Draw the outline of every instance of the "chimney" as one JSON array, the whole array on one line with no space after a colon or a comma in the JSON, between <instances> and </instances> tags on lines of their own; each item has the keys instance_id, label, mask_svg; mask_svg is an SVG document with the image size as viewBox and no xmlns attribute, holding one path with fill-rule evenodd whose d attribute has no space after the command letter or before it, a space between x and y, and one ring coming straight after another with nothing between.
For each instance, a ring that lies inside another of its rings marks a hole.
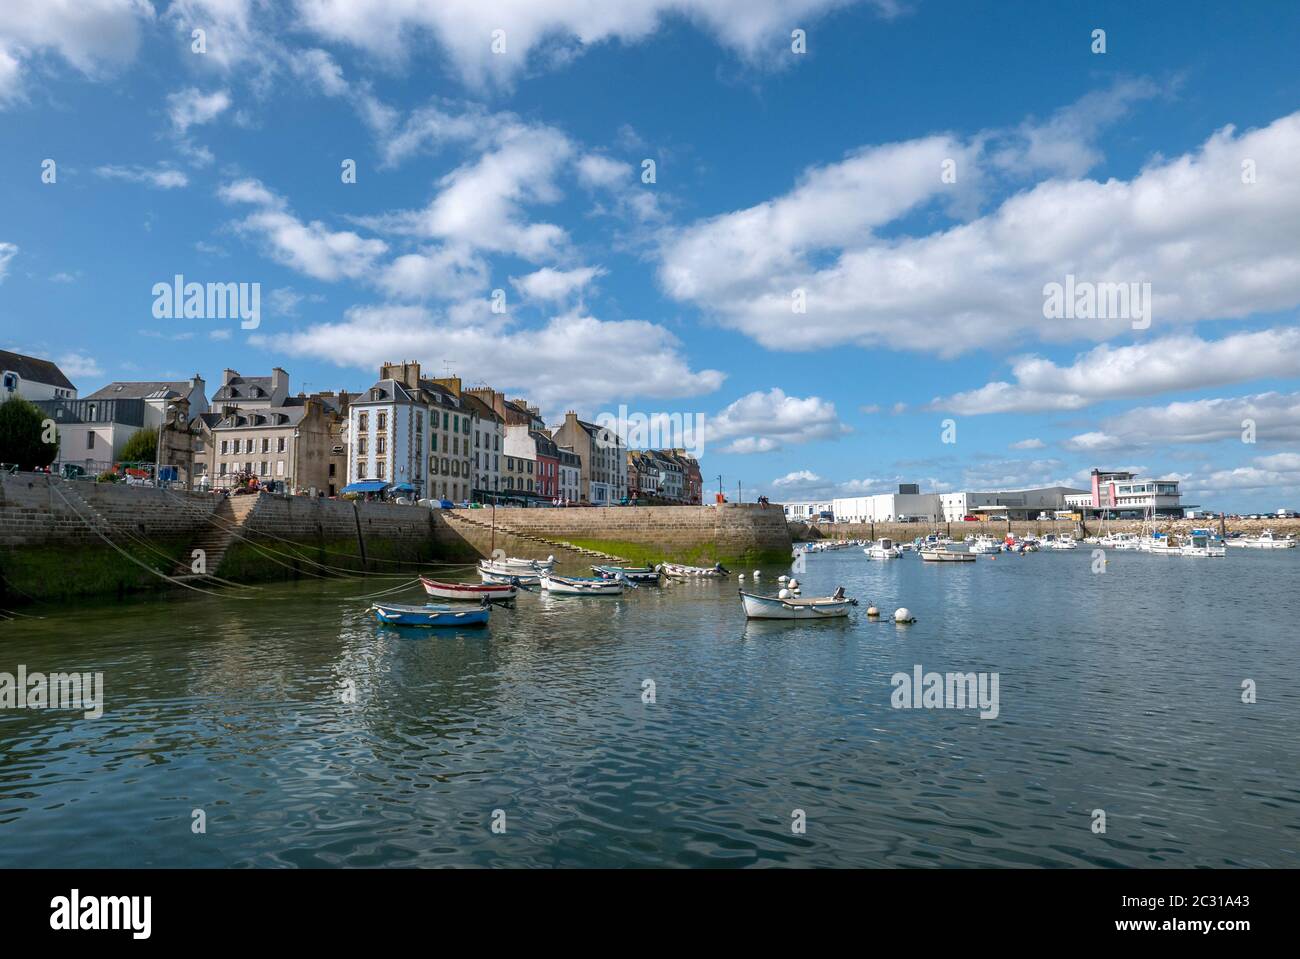
<instances>
[{"instance_id":1,"label":"chimney","mask_svg":"<svg viewBox=\"0 0 1300 959\"><path fill-rule=\"evenodd\" d=\"M381 366L379 379L392 379L402 383L409 389L419 389L420 373L420 363L413 361L404 361L399 364L386 363Z\"/></svg>"},{"instance_id":2,"label":"chimney","mask_svg":"<svg viewBox=\"0 0 1300 959\"><path fill-rule=\"evenodd\" d=\"M226 368L223 372L223 386L229 384L233 378L237 378L239 374L234 369Z\"/></svg>"},{"instance_id":3,"label":"chimney","mask_svg":"<svg viewBox=\"0 0 1300 959\"><path fill-rule=\"evenodd\" d=\"M272 369L271 382L271 391L273 396L284 397L288 395L289 381L289 375L282 368L277 366Z\"/></svg>"}]
</instances>

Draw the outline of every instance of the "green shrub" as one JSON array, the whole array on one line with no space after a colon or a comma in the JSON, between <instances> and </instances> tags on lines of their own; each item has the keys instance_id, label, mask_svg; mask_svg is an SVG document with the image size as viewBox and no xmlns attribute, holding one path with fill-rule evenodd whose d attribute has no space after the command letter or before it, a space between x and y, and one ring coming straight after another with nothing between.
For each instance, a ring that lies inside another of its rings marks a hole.
<instances>
[{"instance_id":1,"label":"green shrub","mask_svg":"<svg viewBox=\"0 0 1300 959\"><path fill-rule=\"evenodd\" d=\"M46 419L35 405L19 396L0 404L0 462L17 464L23 471L48 466L57 456L59 447L56 433L52 444L44 442L45 425Z\"/></svg>"}]
</instances>

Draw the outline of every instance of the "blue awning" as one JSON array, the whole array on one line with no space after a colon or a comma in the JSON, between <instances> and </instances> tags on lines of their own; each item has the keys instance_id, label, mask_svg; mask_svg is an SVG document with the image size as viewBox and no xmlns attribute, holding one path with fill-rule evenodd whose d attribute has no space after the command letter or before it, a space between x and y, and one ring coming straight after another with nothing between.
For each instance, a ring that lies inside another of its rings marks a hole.
<instances>
[{"instance_id":1,"label":"blue awning","mask_svg":"<svg viewBox=\"0 0 1300 959\"><path fill-rule=\"evenodd\" d=\"M379 492L387 488L389 484L383 481L359 481L347 485L342 489L341 493L370 493Z\"/></svg>"},{"instance_id":2,"label":"blue awning","mask_svg":"<svg viewBox=\"0 0 1300 959\"><path fill-rule=\"evenodd\" d=\"M397 492L413 492L417 489L413 484L407 483L402 483L393 487L393 490Z\"/></svg>"}]
</instances>

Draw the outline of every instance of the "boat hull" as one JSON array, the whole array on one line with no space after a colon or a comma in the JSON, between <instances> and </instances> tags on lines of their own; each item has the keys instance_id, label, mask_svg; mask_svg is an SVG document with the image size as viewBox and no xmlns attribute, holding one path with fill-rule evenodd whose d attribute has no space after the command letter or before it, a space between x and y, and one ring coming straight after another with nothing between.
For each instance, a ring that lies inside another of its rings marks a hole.
<instances>
[{"instance_id":1,"label":"boat hull","mask_svg":"<svg viewBox=\"0 0 1300 959\"><path fill-rule=\"evenodd\" d=\"M616 580L594 579L582 579L543 575L541 579L541 588L549 593L564 595L617 596L622 594L624 589L623 583Z\"/></svg>"},{"instance_id":2,"label":"boat hull","mask_svg":"<svg viewBox=\"0 0 1300 959\"><path fill-rule=\"evenodd\" d=\"M484 584L493 585L511 586L517 581L520 585L527 586L539 585L541 574L535 571L530 573L520 572L502 572L494 571L480 567L479 572L480 578Z\"/></svg>"},{"instance_id":3,"label":"boat hull","mask_svg":"<svg viewBox=\"0 0 1300 959\"><path fill-rule=\"evenodd\" d=\"M442 600L480 602L484 599L495 601L512 599L517 596L518 590L515 586L508 584L486 583L482 584L452 583L437 581L421 577L421 583L428 595Z\"/></svg>"},{"instance_id":4,"label":"boat hull","mask_svg":"<svg viewBox=\"0 0 1300 959\"><path fill-rule=\"evenodd\" d=\"M923 561L928 562L974 562L976 554L968 552L964 553L955 551L937 550L922 550L920 554Z\"/></svg>"},{"instance_id":5,"label":"boat hull","mask_svg":"<svg viewBox=\"0 0 1300 959\"><path fill-rule=\"evenodd\" d=\"M591 570L603 579L611 580L616 579L620 573L629 581L636 582L652 583L658 581L660 574L656 568L648 567L623 567L592 565Z\"/></svg>"},{"instance_id":6,"label":"boat hull","mask_svg":"<svg viewBox=\"0 0 1300 959\"><path fill-rule=\"evenodd\" d=\"M847 616L852 603L849 599L840 600L826 599L788 600L748 593L741 591L741 596L747 618L754 619L804 620L838 618Z\"/></svg>"},{"instance_id":7,"label":"boat hull","mask_svg":"<svg viewBox=\"0 0 1300 959\"><path fill-rule=\"evenodd\" d=\"M425 628L440 627L460 627L483 626L488 623L490 610L486 607L474 609L456 610L450 607L436 606L416 606L401 604L381 604L377 603L372 605L371 610L379 622L388 625Z\"/></svg>"}]
</instances>

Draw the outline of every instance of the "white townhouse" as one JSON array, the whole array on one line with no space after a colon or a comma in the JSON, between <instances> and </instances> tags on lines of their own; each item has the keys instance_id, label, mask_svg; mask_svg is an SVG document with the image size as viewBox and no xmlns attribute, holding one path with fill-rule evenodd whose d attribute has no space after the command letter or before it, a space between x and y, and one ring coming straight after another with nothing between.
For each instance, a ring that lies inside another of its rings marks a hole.
<instances>
[{"instance_id":1,"label":"white townhouse","mask_svg":"<svg viewBox=\"0 0 1300 959\"><path fill-rule=\"evenodd\" d=\"M349 407L347 437L347 484L376 481L395 486L408 483L414 486L419 497L430 497L426 455L430 415L425 403L405 384L393 378L383 378L359 395Z\"/></svg>"},{"instance_id":2,"label":"white townhouse","mask_svg":"<svg viewBox=\"0 0 1300 959\"><path fill-rule=\"evenodd\" d=\"M77 399L77 389L68 379L57 365L51 361L8 351L0 350L0 403L17 396L31 401Z\"/></svg>"}]
</instances>

